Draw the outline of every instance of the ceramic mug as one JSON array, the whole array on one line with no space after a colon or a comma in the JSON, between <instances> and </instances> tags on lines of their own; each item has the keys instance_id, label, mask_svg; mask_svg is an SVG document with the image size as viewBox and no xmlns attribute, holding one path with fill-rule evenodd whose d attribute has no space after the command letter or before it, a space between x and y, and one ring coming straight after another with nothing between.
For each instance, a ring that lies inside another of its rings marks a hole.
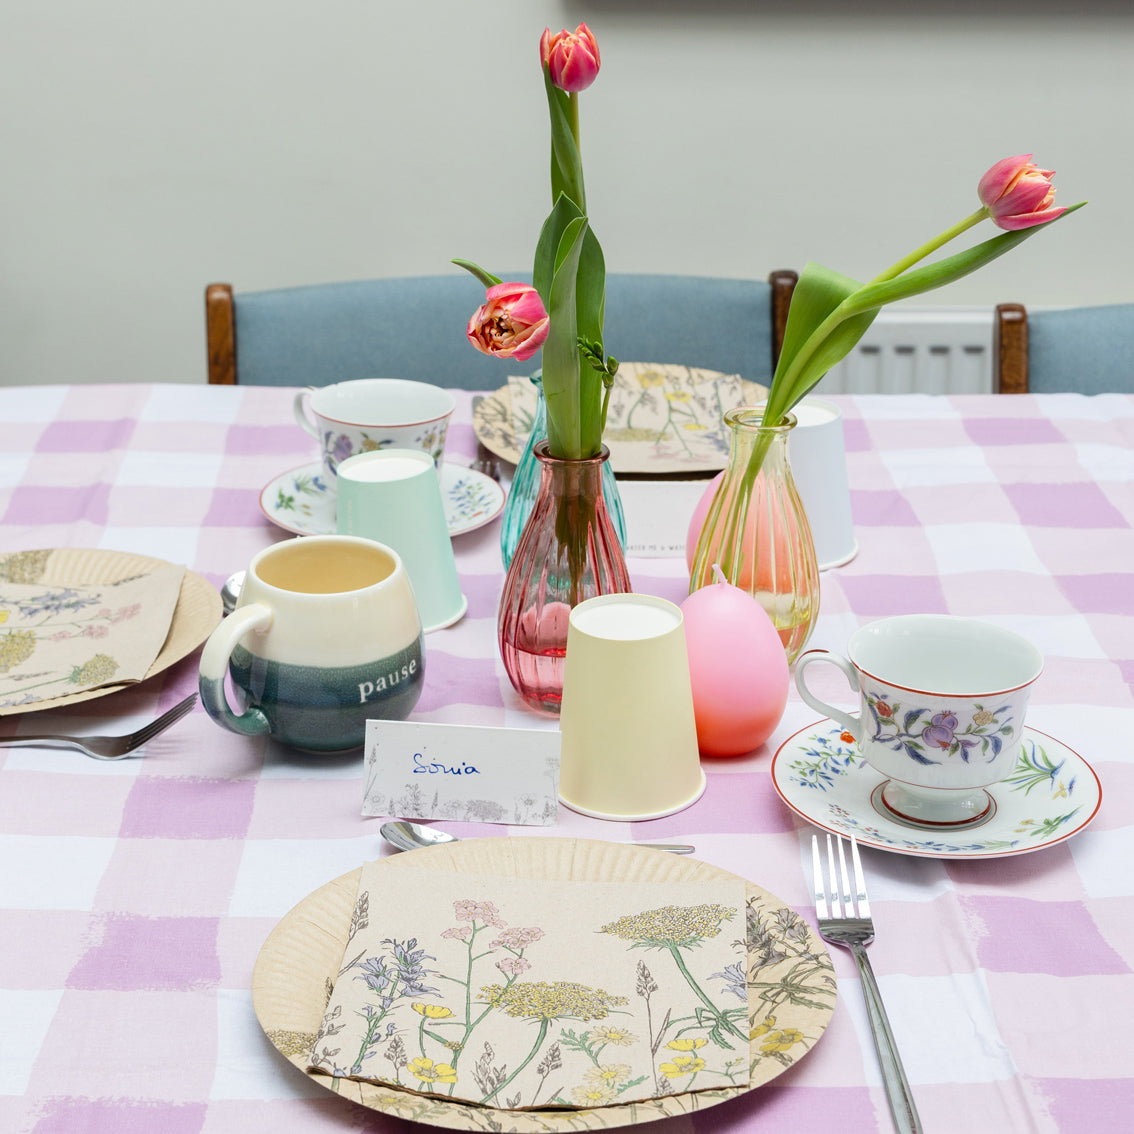
<instances>
[{"instance_id":1,"label":"ceramic mug","mask_svg":"<svg viewBox=\"0 0 1134 1134\"><path fill-rule=\"evenodd\" d=\"M364 379L338 383L322 387L306 387L295 395L293 406L296 422L320 442L322 462L330 491L335 489L337 465L356 454L388 448L423 450L432 457L438 470L441 466L449 421L455 407L453 396L440 387L420 382L396 379Z\"/></svg>"},{"instance_id":2,"label":"ceramic mug","mask_svg":"<svg viewBox=\"0 0 1134 1134\"><path fill-rule=\"evenodd\" d=\"M797 661L795 681L803 701L841 725L857 744L866 762L887 779L874 797L890 815L906 823L934 829L973 824L988 818L996 805L986 789L1003 779L1016 765L1031 688L1044 667L1041 653L1025 638L990 623L946 615L908 615L879 620L862 627L850 639L847 658L827 650L810 650ZM861 700L861 713L857 718L818 699L806 686L805 672L815 661L838 665Z\"/></svg>"},{"instance_id":3,"label":"ceramic mug","mask_svg":"<svg viewBox=\"0 0 1134 1134\"><path fill-rule=\"evenodd\" d=\"M219 725L244 736L268 735L293 747L320 753L344 752L363 744L367 719L403 719L412 711L421 693L424 671L422 625L407 572L396 551L372 540L335 534L287 540L258 553L249 565L235 610L214 629L201 654L199 683L203 706ZM225 694L226 673L246 703L242 713L233 713Z\"/></svg>"}]
</instances>

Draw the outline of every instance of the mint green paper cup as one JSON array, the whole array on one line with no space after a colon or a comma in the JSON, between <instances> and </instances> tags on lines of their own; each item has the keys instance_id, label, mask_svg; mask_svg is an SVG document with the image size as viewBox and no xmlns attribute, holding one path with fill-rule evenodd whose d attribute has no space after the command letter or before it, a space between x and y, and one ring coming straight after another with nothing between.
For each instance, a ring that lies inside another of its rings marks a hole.
<instances>
[{"instance_id":1,"label":"mint green paper cup","mask_svg":"<svg viewBox=\"0 0 1134 1134\"><path fill-rule=\"evenodd\" d=\"M421 450L385 449L354 455L338 466L337 533L371 539L393 548L403 561L411 582L426 633L455 624L467 611L467 600L461 590L433 457Z\"/></svg>"}]
</instances>

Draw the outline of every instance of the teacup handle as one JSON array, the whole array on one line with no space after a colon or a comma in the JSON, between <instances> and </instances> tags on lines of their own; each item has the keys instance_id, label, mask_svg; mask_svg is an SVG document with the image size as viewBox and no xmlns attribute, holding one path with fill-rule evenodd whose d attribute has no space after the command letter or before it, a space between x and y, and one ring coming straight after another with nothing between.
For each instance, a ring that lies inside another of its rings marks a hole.
<instances>
[{"instance_id":1,"label":"teacup handle","mask_svg":"<svg viewBox=\"0 0 1134 1134\"><path fill-rule=\"evenodd\" d=\"M316 440L320 439L319 426L308 416L306 400L316 388L312 386L308 386L296 393L293 402L293 411L297 423Z\"/></svg>"},{"instance_id":2,"label":"teacup handle","mask_svg":"<svg viewBox=\"0 0 1134 1134\"><path fill-rule=\"evenodd\" d=\"M252 631L264 633L270 628L273 618L271 608L261 603L251 603L237 609L216 627L206 643L200 658L199 688L202 704L212 719L230 731L245 736L263 735L270 731L270 724L264 713L251 705L241 714L233 713L227 701L225 683L230 658L234 648L247 633Z\"/></svg>"},{"instance_id":3,"label":"teacup handle","mask_svg":"<svg viewBox=\"0 0 1134 1134\"><path fill-rule=\"evenodd\" d=\"M803 654L796 663L795 682L800 696L809 706L834 720L853 736L856 742L861 742L862 736L860 719L830 705L815 697L806 687L804 680L804 672L807 666L814 662L827 662L835 665L842 670L850 686L855 693L859 693L857 672L851 662L840 655L824 649L816 649Z\"/></svg>"}]
</instances>

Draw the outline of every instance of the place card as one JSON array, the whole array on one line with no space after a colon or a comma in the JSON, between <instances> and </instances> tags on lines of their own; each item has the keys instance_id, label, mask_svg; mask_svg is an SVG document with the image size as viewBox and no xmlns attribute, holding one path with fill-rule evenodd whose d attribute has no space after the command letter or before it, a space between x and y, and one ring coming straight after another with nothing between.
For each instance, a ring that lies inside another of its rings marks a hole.
<instances>
[{"instance_id":1,"label":"place card","mask_svg":"<svg viewBox=\"0 0 1134 1134\"><path fill-rule=\"evenodd\" d=\"M406 721L371 720L367 722L365 746L366 784L363 805L363 815L527 825L550 825L556 822L560 747L559 731L456 725Z\"/></svg>"},{"instance_id":2,"label":"place card","mask_svg":"<svg viewBox=\"0 0 1134 1134\"><path fill-rule=\"evenodd\" d=\"M693 513L710 483L708 479L690 480L627 480L619 478L618 484L627 530L627 556L646 558L681 558L685 557L688 528Z\"/></svg>"}]
</instances>

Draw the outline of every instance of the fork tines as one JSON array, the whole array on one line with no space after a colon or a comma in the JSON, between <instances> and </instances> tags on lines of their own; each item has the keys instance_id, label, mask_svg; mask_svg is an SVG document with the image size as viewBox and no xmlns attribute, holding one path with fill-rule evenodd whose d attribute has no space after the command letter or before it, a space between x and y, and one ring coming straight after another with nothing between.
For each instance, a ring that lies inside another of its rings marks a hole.
<instances>
[{"instance_id":1,"label":"fork tines","mask_svg":"<svg viewBox=\"0 0 1134 1134\"><path fill-rule=\"evenodd\" d=\"M827 833L827 872L825 876L817 835L812 835L812 851L816 914L821 919L851 917L869 919L870 911L857 840L853 836L849 838L854 881L853 887L847 867L844 840Z\"/></svg>"},{"instance_id":2,"label":"fork tines","mask_svg":"<svg viewBox=\"0 0 1134 1134\"><path fill-rule=\"evenodd\" d=\"M162 715L131 735L129 742L132 747L139 747L155 737L187 714L195 705L198 699L198 693L194 692Z\"/></svg>"}]
</instances>

